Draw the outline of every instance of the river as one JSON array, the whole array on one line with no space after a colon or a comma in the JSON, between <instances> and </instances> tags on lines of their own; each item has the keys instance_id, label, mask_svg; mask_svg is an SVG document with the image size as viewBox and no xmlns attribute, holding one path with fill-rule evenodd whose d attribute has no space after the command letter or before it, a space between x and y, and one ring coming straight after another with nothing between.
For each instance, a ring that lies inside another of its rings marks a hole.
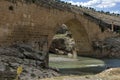
<instances>
[{"instance_id":1,"label":"river","mask_svg":"<svg viewBox=\"0 0 120 80\"><path fill-rule=\"evenodd\" d=\"M86 75L90 74L90 75L99 73L108 68L119 67L120 67L120 59L99 59L86 57L82 57L78 56L76 59L72 58L70 58L66 55L58 55L50 54L49 57L49 66L54 68L58 68L61 74L66 75Z\"/></svg>"}]
</instances>

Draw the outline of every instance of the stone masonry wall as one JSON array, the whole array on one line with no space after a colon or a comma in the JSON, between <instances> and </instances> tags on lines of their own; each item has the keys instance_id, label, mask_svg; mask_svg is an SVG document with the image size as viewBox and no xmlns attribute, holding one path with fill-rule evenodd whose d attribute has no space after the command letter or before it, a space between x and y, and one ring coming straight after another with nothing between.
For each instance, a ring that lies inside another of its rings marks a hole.
<instances>
[{"instance_id":1,"label":"stone masonry wall","mask_svg":"<svg viewBox=\"0 0 120 80\"><path fill-rule=\"evenodd\" d=\"M82 14L69 12L70 11L62 11L52 8L51 9L42 7L35 4L27 4L19 2L16 2L16 4L14 4L10 2L3 0L1 0L0 3L0 44L1 46L6 44L7 45L12 43L21 41L23 42L32 43L34 47L35 43L41 43L41 40L44 40L46 37L48 40L48 48L51 43L57 27L65 23L70 23L68 22L75 19L81 23L78 28L81 28L81 25L85 28L86 29L84 29L87 34L86 36L89 39L84 41L90 41L88 42L87 43L87 45L91 45L92 38L93 40L98 32L99 34L100 32L99 26L95 23L85 18ZM90 48L86 50L90 51L91 50L92 52L91 46L88 47ZM80 33L79 32L79 31L76 30L76 32ZM78 38L76 39L82 39L80 38ZM79 35L78 33L78 37L79 37ZM80 40L75 40L78 41ZM72 29L71 27L70 29ZM72 33L74 33L73 31ZM84 43L86 44L86 42Z\"/></svg>"}]
</instances>

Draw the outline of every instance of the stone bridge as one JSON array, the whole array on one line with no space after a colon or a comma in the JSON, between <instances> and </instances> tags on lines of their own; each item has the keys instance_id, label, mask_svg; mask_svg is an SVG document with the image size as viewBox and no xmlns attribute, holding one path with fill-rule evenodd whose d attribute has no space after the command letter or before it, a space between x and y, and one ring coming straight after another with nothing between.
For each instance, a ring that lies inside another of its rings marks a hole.
<instances>
[{"instance_id":1,"label":"stone bridge","mask_svg":"<svg viewBox=\"0 0 120 80\"><path fill-rule=\"evenodd\" d=\"M97 24L93 21L87 18L83 13L84 12L76 11L77 12L73 11L61 10L53 8L48 8L41 6L37 6L37 5L33 3L29 4L19 2L13 3L6 0L1 0L0 3L0 45L3 46L4 46L20 42L23 42L31 44L36 48L42 50L48 51L49 49L49 47L52 41L53 36L54 36L57 29L57 28L63 24L66 24L71 32L72 32L73 37L75 40L77 44L76 45L77 51L78 49L79 54L86 55L92 55L92 49L91 45L93 40L97 38L98 38L98 34L101 34L101 30L98 24Z\"/></svg>"}]
</instances>

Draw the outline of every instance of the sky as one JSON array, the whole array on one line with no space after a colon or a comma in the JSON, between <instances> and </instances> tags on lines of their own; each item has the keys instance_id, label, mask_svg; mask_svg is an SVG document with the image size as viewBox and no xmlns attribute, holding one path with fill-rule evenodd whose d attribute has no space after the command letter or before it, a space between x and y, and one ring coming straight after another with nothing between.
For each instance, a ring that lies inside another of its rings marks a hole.
<instances>
[{"instance_id":1,"label":"sky","mask_svg":"<svg viewBox=\"0 0 120 80\"><path fill-rule=\"evenodd\" d=\"M113 13L119 13L120 15L120 0L62 0L60 1L65 1L73 4L74 5L79 5L77 6L81 5L86 7L90 7L94 8L98 11L101 11L102 10L106 12L109 11L111 13L115 12Z\"/></svg>"}]
</instances>

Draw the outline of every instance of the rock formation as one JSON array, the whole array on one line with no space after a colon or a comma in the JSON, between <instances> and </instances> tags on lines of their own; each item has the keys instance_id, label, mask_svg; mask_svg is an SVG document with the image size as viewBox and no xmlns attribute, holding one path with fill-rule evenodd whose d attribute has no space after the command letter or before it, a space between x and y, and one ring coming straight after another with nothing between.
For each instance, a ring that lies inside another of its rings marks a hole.
<instances>
[{"instance_id":1,"label":"rock formation","mask_svg":"<svg viewBox=\"0 0 120 80\"><path fill-rule=\"evenodd\" d=\"M96 41L93 43L93 47L96 53L96 55L94 56L103 57L116 58L120 58L120 37L111 37L113 38L108 38L102 41Z\"/></svg>"},{"instance_id":2,"label":"rock formation","mask_svg":"<svg viewBox=\"0 0 120 80\"><path fill-rule=\"evenodd\" d=\"M73 38L71 33L68 28L65 24L62 24L62 26L60 26L55 35L53 38L53 40L50 48L50 52L52 52L58 54L65 54L72 53L75 48L75 42Z\"/></svg>"},{"instance_id":3,"label":"rock formation","mask_svg":"<svg viewBox=\"0 0 120 80\"><path fill-rule=\"evenodd\" d=\"M16 44L6 47L0 47L0 80L12 80L16 78L16 74L17 68L18 67L21 65L23 67L23 71L20 76L19 75L20 80L36 80L36 79L49 77L58 76L59 74L51 69L47 68L46 65L46 56L45 54L47 53L38 50L34 50L33 47L27 44L23 44L19 43L21 44Z\"/></svg>"}]
</instances>

